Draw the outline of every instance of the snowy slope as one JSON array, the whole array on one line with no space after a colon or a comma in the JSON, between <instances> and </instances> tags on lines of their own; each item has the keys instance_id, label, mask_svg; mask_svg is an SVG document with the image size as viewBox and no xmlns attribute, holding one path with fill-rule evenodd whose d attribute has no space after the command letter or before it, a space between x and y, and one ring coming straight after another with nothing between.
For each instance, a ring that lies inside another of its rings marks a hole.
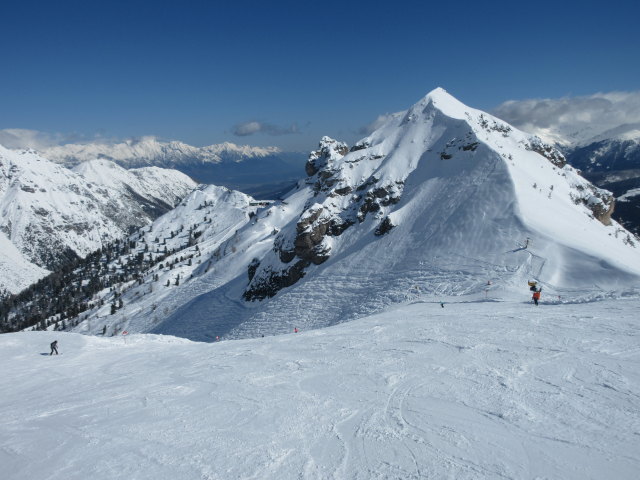
<instances>
[{"instance_id":1,"label":"snowy slope","mask_svg":"<svg viewBox=\"0 0 640 480\"><path fill-rule=\"evenodd\" d=\"M128 199L132 204L136 199L143 205L143 209L151 214L153 210L164 213L178 204L181 199L196 187L196 183L187 176L175 170L156 167L144 167L127 170L110 161L102 160L95 160L82 163L72 169L89 182L117 193L117 197Z\"/></svg>"},{"instance_id":2,"label":"snowy slope","mask_svg":"<svg viewBox=\"0 0 640 480\"><path fill-rule=\"evenodd\" d=\"M148 331L185 302L224 284L236 275L240 269L245 268L246 262L238 261L238 266L225 268L212 268L212 261L234 250L232 243L239 229L246 225L259 207L259 202L242 193L213 185L206 186L202 185L186 197L171 211L129 237L129 243L136 244L135 248L119 257L111 258L110 266L114 272L132 267L136 269L136 259L140 253L151 264L136 272L135 280L117 285L113 290L107 288L93 299L103 299L103 305L98 305L83 314L90 317L75 329L85 333L98 332L106 325L110 335L124 330ZM124 307L116 313L111 312L111 306L118 298L124 303ZM131 325L130 317L136 317L136 326Z\"/></svg>"},{"instance_id":3,"label":"snowy slope","mask_svg":"<svg viewBox=\"0 0 640 480\"><path fill-rule=\"evenodd\" d=\"M0 390L0 462L5 480L39 478L72 480L129 478L161 480L168 479L441 479L635 479L640 468L640 400L638 298L590 303L533 306L523 302L448 303L443 309L428 296L413 304L405 304L378 315L325 329L280 336L205 344L165 336L137 335L103 338L56 332L32 332L0 335ZM61 355L48 357L50 341L58 339Z\"/></svg>"},{"instance_id":4,"label":"snowy slope","mask_svg":"<svg viewBox=\"0 0 640 480\"><path fill-rule=\"evenodd\" d=\"M27 259L6 236L3 231L0 234L0 298L9 293L15 293L24 289L49 273L48 270L38 266Z\"/></svg>"},{"instance_id":5,"label":"snowy slope","mask_svg":"<svg viewBox=\"0 0 640 480\"><path fill-rule=\"evenodd\" d=\"M0 229L5 239L13 244L14 252L3 250L0 268L8 275L0 277L0 286L15 292L45 273L44 268L54 269L69 259L86 255L106 242L125 236L131 228L147 224L161 213L171 208L185 195L195 187L195 183L181 172L158 169L125 170L110 162L98 161L79 166L75 172L49 161L33 151L11 151L0 146Z\"/></svg>"},{"instance_id":6,"label":"snowy slope","mask_svg":"<svg viewBox=\"0 0 640 480\"><path fill-rule=\"evenodd\" d=\"M514 117L512 109L516 102L508 102L496 110L507 119L512 118L518 122L517 126L557 146L564 154L571 165L581 171L585 177L598 186L613 192L618 200L624 202L614 212L613 217L626 228L636 234L640 233L640 201L633 192L640 187L640 123L634 122L633 108L629 107L630 103L619 100L613 103L606 101L593 106L595 110L578 115L569 114L561 109L557 109L549 127L542 128L534 118L538 113L534 102L522 105L519 116ZM626 117L623 111L627 111L631 114ZM623 118L630 121L620 124ZM527 118L526 111L532 118Z\"/></svg>"}]
</instances>

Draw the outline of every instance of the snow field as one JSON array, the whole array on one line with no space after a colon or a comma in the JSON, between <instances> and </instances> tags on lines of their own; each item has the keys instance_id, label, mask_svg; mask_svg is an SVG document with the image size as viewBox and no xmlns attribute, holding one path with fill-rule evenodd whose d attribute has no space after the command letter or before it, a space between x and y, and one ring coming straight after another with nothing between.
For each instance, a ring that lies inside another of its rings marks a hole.
<instances>
[{"instance_id":1,"label":"snow field","mask_svg":"<svg viewBox=\"0 0 640 480\"><path fill-rule=\"evenodd\" d=\"M104 338L54 332L27 332L0 336L0 389L0 459L9 480L29 478L68 479L150 478L157 479L305 478L314 479L506 478L633 479L640 466L640 329L637 322L638 298L575 304L542 305L514 302L427 303L419 300L376 315L329 328L279 336L204 344L171 337L150 335ZM48 344L58 338L61 356L48 357Z\"/></svg>"}]
</instances>

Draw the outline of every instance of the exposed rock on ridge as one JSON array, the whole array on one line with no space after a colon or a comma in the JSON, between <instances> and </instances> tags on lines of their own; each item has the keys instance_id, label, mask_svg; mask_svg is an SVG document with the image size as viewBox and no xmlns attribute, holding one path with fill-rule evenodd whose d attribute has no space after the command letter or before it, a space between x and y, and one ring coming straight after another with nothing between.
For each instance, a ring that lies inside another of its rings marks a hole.
<instances>
[{"instance_id":1,"label":"exposed rock on ridge","mask_svg":"<svg viewBox=\"0 0 640 480\"><path fill-rule=\"evenodd\" d=\"M306 167L307 178L305 184L311 186L313 195L306 204L294 228L285 228L277 235L273 249L275 259L264 261L254 271L243 297L248 300L260 300L274 295L281 289L294 284L305 275L312 265L320 266L330 258L338 238L352 226L365 222L369 215L374 220L366 228L379 237L389 234L398 223L394 210L401 199L407 178L419 163L430 169L447 171L448 167L437 163L456 161L473 168L474 159L487 154L511 163L515 162L513 154L500 152L502 142L516 142L520 150L534 152L548 161L558 172L576 179L570 195L573 202L590 210L592 217L609 226L615 198L608 192L597 188L577 176L566 163L565 157L557 150L534 136L527 136L515 130L509 125L485 113L469 109L440 91L435 91L404 114L393 118L384 128L359 142L352 148L327 136L322 138L318 149L310 154ZM419 144L432 145L423 151ZM453 132L467 130L462 136ZM554 189L550 184L549 197ZM398 153L402 144L404 153Z\"/></svg>"}]
</instances>

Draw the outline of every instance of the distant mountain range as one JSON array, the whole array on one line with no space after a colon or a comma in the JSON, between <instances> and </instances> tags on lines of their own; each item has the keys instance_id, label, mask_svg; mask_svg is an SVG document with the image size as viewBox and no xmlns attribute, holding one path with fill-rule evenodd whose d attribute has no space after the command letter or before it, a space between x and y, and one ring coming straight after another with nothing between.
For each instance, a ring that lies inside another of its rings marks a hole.
<instances>
[{"instance_id":1,"label":"distant mountain range","mask_svg":"<svg viewBox=\"0 0 640 480\"><path fill-rule=\"evenodd\" d=\"M118 143L68 144L49 148L42 151L43 156L55 162L70 166L96 159L105 159L116 163L125 168L135 168L153 166L176 169L190 176L199 183L220 185L243 191L254 196L265 198L279 197L288 190L303 173L305 155L297 152L284 152L275 147L265 147L241 146L226 142L221 144L202 147L196 147L177 141L164 142L154 137L144 137L138 140L130 140Z\"/></svg>"},{"instance_id":2,"label":"distant mountain range","mask_svg":"<svg viewBox=\"0 0 640 480\"><path fill-rule=\"evenodd\" d=\"M640 279L640 249L636 238L610 217L614 207L614 196L583 179L556 148L484 112L466 106L438 88L408 110L391 116L380 128L351 147L325 136L305 164L306 175L286 197L263 203L241 193L214 186L198 188L150 226L139 229L125 241L113 242L76 265L73 271L30 288L10 307L2 305L5 330L37 323L40 328L67 328L88 333L154 332L212 341L218 336L235 338L292 331L293 324L308 329L331 325L378 311L416 296L437 301L461 294L479 300L490 294L526 299L529 280L536 281L548 297L592 295L637 286Z\"/></svg>"},{"instance_id":3,"label":"distant mountain range","mask_svg":"<svg viewBox=\"0 0 640 480\"><path fill-rule=\"evenodd\" d=\"M129 140L118 143L102 143L68 144L48 148L42 152L45 156L53 161L72 166L89 160L100 159L110 160L127 168L136 168L146 166L157 166L169 168L196 163L207 164L217 164L227 162L240 162L253 157L262 158L282 153L277 147L264 147L240 146L226 142L221 144L202 147L196 147L177 141L163 142L152 136L148 136L135 140Z\"/></svg>"}]
</instances>

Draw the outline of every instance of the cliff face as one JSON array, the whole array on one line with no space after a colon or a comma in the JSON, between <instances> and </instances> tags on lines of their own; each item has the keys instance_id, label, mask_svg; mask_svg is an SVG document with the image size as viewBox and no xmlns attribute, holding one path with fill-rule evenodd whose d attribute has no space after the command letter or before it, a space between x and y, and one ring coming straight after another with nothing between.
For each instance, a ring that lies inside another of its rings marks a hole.
<instances>
[{"instance_id":1,"label":"cliff face","mask_svg":"<svg viewBox=\"0 0 640 480\"><path fill-rule=\"evenodd\" d=\"M396 204L400 198L403 185L403 181L382 182L373 173L356 185L338 161L349 153L348 145L324 136L317 151L312 152L306 165L307 178L306 183L312 186L313 197L309 199L293 229L283 231L275 238L273 251L281 264L280 268L270 266L261 270L259 276L253 280L243 296L248 300L262 299L273 296L281 289L292 285L305 275L306 269L311 265L320 265L331 257L333 239L340 236L349 228L364 221L369 213L375 215L380 219L381 208ZM350 169L359 162L379 162L384 156L363 152L349 162ZM381 220L376 235L381 235L389 231L393 226L387 217ZM356 146L351 151L363 150L362 146Z\"/></svg>"}]
</instances>

